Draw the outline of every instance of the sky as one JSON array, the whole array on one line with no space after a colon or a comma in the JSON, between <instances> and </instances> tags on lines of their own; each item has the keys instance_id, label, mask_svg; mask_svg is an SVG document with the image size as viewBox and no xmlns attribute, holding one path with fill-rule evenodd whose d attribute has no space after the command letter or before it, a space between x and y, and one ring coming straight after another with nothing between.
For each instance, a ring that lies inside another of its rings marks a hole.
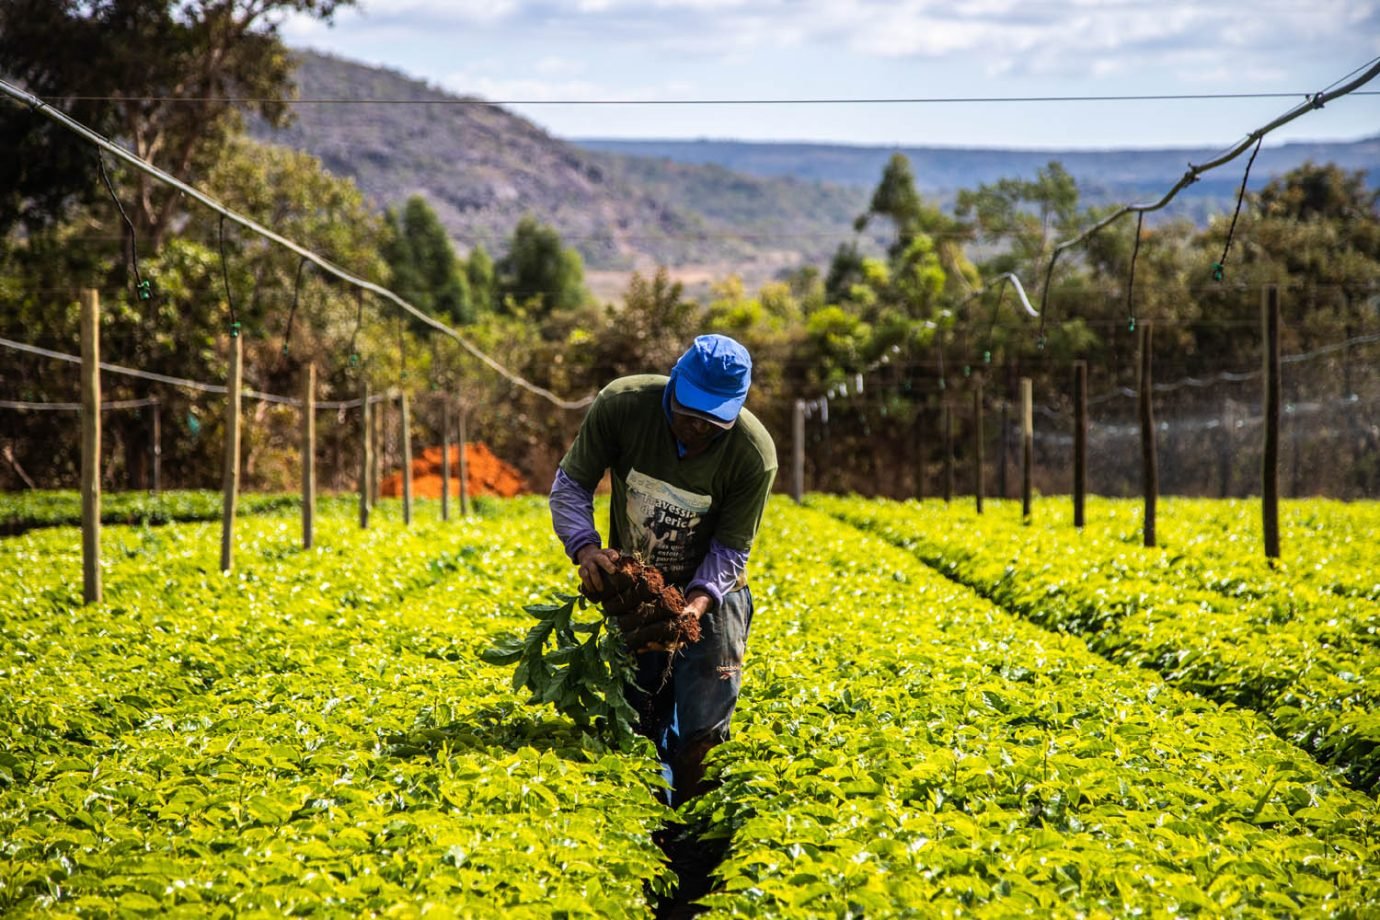
<instances>
[{"instance_id":1,"label":"sky","mask_svg":"<svg viewBox=\"0 0 1380 920\"><path fill-rule=\"evenodd\" d=\"M831 142L864 145L1072 149L1226 147L1380 56L1380 0L963 0L564 0L359 0L359 6L339 12L332 27L299 16L284 21L281 31L288 44L390 68L452 92L500 102L559 137L724 139ZM1347 95L1268 135L1267 145L1294 140L1350 140L1380 135L1379 77L1362 88L1377 95ZM857 100L1220 94L1289 93L1290 98L1146 101L869 103ZM849 100L841 103L781 103L779 100Z\"/></svg>"}]
</instances>

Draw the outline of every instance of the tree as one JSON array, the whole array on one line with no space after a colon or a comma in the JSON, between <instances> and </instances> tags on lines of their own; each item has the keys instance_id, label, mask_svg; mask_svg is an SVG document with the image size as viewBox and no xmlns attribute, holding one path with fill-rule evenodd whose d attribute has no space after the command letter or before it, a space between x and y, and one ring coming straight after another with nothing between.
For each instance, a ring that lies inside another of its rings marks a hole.
<instances>
[{"instance_id":1,"label":"tree","mask_svg":"<svg viewBox=\"0 0 1380 920\"><path fill-rule=\"evenodd\" d=\"M893 263L913 260L915 253L913 243L918 236L928 236L932 242L926 248L933 253L944 273L944 284L960 286L953 291L974 286L978 280L976 271L963 252L963 244L972 237L971 229L962 222L946 215L938 208L925 202L916 189L914 176L908 158L898 153L891 156L870 201L868 211L858 217L853 226L860 233L874 217L885 217L895 226L896 236L888 251Z\"/></svg>"},{"instance_id":2,"label":"tree","mask_svg":"<svg viewBox=\"0 0 1380 920\"><path fill-rule=\"evenodd\" d=\"M891 220L896 230L896 238L892 247L893 254L903 249L914 235L920 231L923 203L916 189L914 177L908 158L898 152L891 156L870 201L868 210L855 220L854 229L861 233L872 217L885 217Z\"/></svg>"},{"instance_id":3,"label":"tree","mask_svg":"<svg viewBox=\"0 0 1380 920\"><path fill-rule=\"evenodd\" d=\"M530 215L525 215L516 226L508 252L496 265L497 289L507 313L525 311L540 319L553 311L574 309L587 299L583 281L583 263L577 251L563 247L556 230L540 223Z\"/></svg>"},{"instance_id":4,"label":"tree","mask_svg":"<svg viewBox=\"0 0 1380 920\"><path fill-rule=\"evenodd\" d=\"M379 356L391 359L396 338L378 325L375 310L367 311L365 327L356 332L360 300L295 254L227 222L223 262L214 213L201 210L181 232L140 264L157 291L148 301L138 301L128 289L102 292L102 354L110 362L209 383L224 379L230 315L224 290L227 276L243 343L245 386L267 393L295 393L301 363L316 363L321 396L330 399L357 392L359 374L390 362L368 361ZM238 139L226 146L203 188L230 207L311 248L352 273L382 282L385 269L377 254L382 240L381 223L352 182L327 174L315 157ZM70 349L78 339L75 288L102 285L118 252L74 244L74 240L109 237L116 227L78 209L70 222L49 225L18 239L0 257L0 335ZM157 395L162 402L165 485L176 487L212 486L220 460L215 397L111 374L104 381L105 396L113 401ZM246 410L256 414L245 435L251 485L281 487L292 480L271 476L289 467L268 461L296 449L296 413L261 401L246 401ZM77 448L58 413L39 413L14 446L21 464L45 474L46 484L71 483ZM105 434L116 471L111 486L145 488L149 415L140 411L108 414ZM7 355L0 363L0 392L37 401L70 400L70 378L52 373L51 359L17 360ZM367 359L357 368L349 360L352 346ZM192 415L203 428L188 427Z\"/></svg>"},{"instance_id":5,"label":"tree","mask_svg":"<svg viewBox=\"0 0 1380 920\"><path fill-rule=\"evenodd\" d=\"M975 216L978 235L985 242L1004 243L1007 248L986 263L985 269L992 274L1013 271L1030 280L1048 259L1049 252L1057 238L1074 234L1083 216L1078 209L1079 196L1076 182L1056 160L1039 169L1034 179L1002 179L992 184L982 184L975 190L959 191L956 210L959 217Z\"/></svg>"},{"instance_id":6,"label":"tree","mask_svg":"<svg viewBox=\"0 0 1380 920\"><path fill-rule=\"evenodd\" d=\"M287 121L293 64L278 34L278 20L286 13L303 13L329 21L337 9L355 0L8 0L0 6L0 55L7 77L105 136L118 138L140 157L183 179L206 174L219 155L227 139L240 128L241 112L251 112L277 126ZM21 222L33 227L60 219L75 204L88 203L104 192L95 178L95 154L90 144L36 113L5 107L0 110L0 133L15 150L0 166L0 233ZM151 252L159 248L181 206L180 194L139 171L128 176L134 190L124 202L136 239Z\"/></svg>"},{"instance_id":7,"label":"tree","mask_svg":"<svg viewBox=\"0 0 1380 920\"><path fill-rule=\"evenodd\" d=\"M671 279L668 271L662 266L651 279L634 272L625 291L621 308L609 307L602 333L595 345L595 364L612 376L633 373L666 372L692 340L700 314L699 305L685 297L683 285Z\"/></svg>"},{"instance_id":8,"label":"tree","mask_svg":"<svg viewBox=\"0 0 1380 920\"><path fill-rule=\"evenodd\" d=\"M468 279L457 259L449 237L433 209L419 196L412 196L407 202L401 216L390 209L385 217L391 233L383 254L393 274L393 290L423 311L448 323L469 324L475 320L476 314L471 298Z\"/></svg>"},{"instance_id":9,"label":"tree","mask_svg":"<svg viewBox=\"0 0 1380 920\"><path fill-rule=\"evenodd\" d=\"M864 256L854 242L839 245L830 263L824 283L824 297L827 304L838 304L852 299L854 287L864 280Z\"/></svg>"},{"instance_id":10,"label":"tree","mask_svg":"<svg viewBox=\"0 0 1380 920\"><path fill-rule=\"evenodd\" d=\"M476 244L470 253L466 265L466 274L471 300L477 313L482 314L490 313L495 309L496 293L495 266L492 259L482 245Z\"/></svg>"}]
</instances>

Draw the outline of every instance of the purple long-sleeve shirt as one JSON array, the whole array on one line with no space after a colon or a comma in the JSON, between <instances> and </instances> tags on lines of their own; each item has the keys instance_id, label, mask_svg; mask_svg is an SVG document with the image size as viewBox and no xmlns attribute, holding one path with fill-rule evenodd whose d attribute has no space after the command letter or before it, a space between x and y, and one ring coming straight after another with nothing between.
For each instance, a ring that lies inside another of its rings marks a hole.
<instances>
[{"instance_id":1,"label":"purple long-sleeve shirt","mask_svg":"<svg viewBox=\"0 0 1380 920\"><path fill-rule=\"evenodd\" d=\"M595 526L593 510L593 494L558 468L551 488L549 502L555 531L568 557L575 562L577 552L586 545L602 546L601 538ZM687 592L699 589L710 595L716 606L722 601L723 596L735 587L746 568L748 553L724 545L715 539L711 539L707 555L697 568L694 576L687 587Z\"/></svg>"}]
</instances>

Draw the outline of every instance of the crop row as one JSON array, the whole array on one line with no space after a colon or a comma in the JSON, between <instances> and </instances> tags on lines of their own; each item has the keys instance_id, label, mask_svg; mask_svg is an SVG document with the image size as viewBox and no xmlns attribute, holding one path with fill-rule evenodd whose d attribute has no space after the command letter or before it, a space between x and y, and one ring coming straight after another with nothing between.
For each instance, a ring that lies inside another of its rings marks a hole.
<instances>
[{"instance_id":1,"label":"crop row","mask_svg":"<svg viewBox=\"0 0 1380 920\"><path fill-rule=\"evenodd\" d=\"M219 520L222 512L222 493L210 491L168 491L155 494L144 492L105 493L102 497L101 516L103 524L154 525L186 521ZM73 491L34 490L20 493L0 493L0 535L17 534L38 527L81 525L81 495ZM253 514L299 507L299 498L288 495L248 494L240 498L238 509L242 514Z\"/></svg>"},{"instance_id":2,"label":"crop row","mask_svg":"<svg viewBox=\"0 0 1380 920\"><path fill-rule=\"evenodd\" d=\"M1375 600L1311 589L1302 579L1251 577L1250 564L1239 560L1246 548L1196 538L1148 549L1120 533L1121 523L1096 523L1081 533L1070 528L1024 527L1011 514L986 514L939 506L814 496L811 504L911 551L920 559L1000 605L1050 629L1084 636L1093 649L1120 663L1151 667L1181 689L1260 712L1281 736L1340 769L1360 788L1371 789L1380 781L1380 721L1374 714L1380 699L1380 610ZM1124 511L1130 503L1103 503L1101 508ZM1371 558L1366 575L1372 576L1378 560Z\"/></svg>"},{"instance_id":3,"label":"crop row","mask_svg":"<svg viewBox=\"0 0 1380 920\"><path fill-rule=\"evenodd\" d=\"M1145 556L1140 562L1155 568L1193 571L1203 586L1236 597L1294 595L1300 604L1320 593L1380 602L1380 572L1375 567L1375 534L1380 528L1380 504L1373 502L1343 502L1326 499L1292 499L1281 502L1278 518L1282 555L1277 560L1265 558L1260 499L1204 499L1164 496L1157 502L1156 533L1158 546L1169 551ZM1143 545L1143 501L1090 497L1081 540L1091 539L1108 546L1118 541L1130 545ZM1038 529L1067 537L1072 527L1072 502L1066 498L1038 500L1034 517ZM982 520L968 504L954 503L949 511L959 518ZM942 506L932 502L924 505L928 512L942 511ZM1011 503L996 502L996 510Z\"/></svg>"},{"instance_id":4,"label":"crop row","mask_svg":"<svg viewBox=\"0 0 1380 920\"><path fill-rule=\"evenodd\" d=\"M721 785L692 806L691 818L730 843L717 875L720 890L704 899L715 916L1067 916L1370 916L1380 908L1380 813L1374 801L1346 787L1297 748L1277 739L1257 716L1178 691L1144 670L1111 664L1071 636L1054 634L1012 616L893 545L816 511L771 507L752 569L758 607L733 739L710 755Z\"/></svg>"},{"instance_id":5,"label":"crop row","mask_svg":"<svg viewBox=\"0 0 1380 920\"><path fill-rule=\"evenodd\" d=\"M540 501L497 506L495 515L446 524L358 529L345 514L321 520L319 548L302 552L292 516L240 521L236 570L225 576L217 571L218 531L214 524L106 531L106 604L82 609L70 586L81 581L76 531L51 529L0 542L0 842L0 913L54 916L299 914L433 916L645 915L648 890L664 890L671 878L651 835L667 816L650 791L661 779L648 752L624 755L514 698L502 673L477 659L494 634L524 626L523 608L572 575L555 550Z\"/></svg>"},{"instance_id":6,"label":"crop row","mask_svg":"<svg viewBox=\"0 0 1380 920\"><path fill-rule=\"evenodd\" d=\"M1260 500L1211 500L1172 498L1164 501L1163 518L1171 522L1168 533L1180 563L1203 570L1203 581L1215 590L1238 595L1287 591L1325 591L1341 596L1380 601L1380 569L1376 564L1376 533L1380 531L1380 504L1373 502L1346 503L1323 498L1282 501L1279 517L1282 557L1276 561L1264 558ZM1126 507L1129 503L1097 501L1094 508Z\"/></svg>"}]
</instances>

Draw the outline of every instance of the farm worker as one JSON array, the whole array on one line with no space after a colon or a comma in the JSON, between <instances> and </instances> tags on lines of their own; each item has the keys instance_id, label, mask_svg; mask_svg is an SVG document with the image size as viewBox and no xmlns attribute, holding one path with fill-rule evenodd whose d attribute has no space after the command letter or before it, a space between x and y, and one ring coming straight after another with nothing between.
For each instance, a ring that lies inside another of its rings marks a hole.
<instances>
[{"instance_id":1,"label":"farm worker","mask_svg":"<svg viewBox=\"0 0 1380 920\"><path fill-rule=\"evenodd\" d=\"M557 471L549 496L554 528L586 589L599 592L619 553L636 553L686 594L687 608L699 618L702 639L671 653L654 649L637 650L637 686L630 688L630 700L640 714L639 730L654 742L671 775L675 805L701 792L706 752L729 737L729 725L740 690L742 662L754 604L745 578L748 558L777 468L775 445L761 422L743 406L751 383L751 359L746 349L730 337L710 334L697 337L667 375L644 374L617 378L600 391ZM593 492L607 470L611 475L610 539L604 547L593 518Z\"/></svg>"}]
</instances>

